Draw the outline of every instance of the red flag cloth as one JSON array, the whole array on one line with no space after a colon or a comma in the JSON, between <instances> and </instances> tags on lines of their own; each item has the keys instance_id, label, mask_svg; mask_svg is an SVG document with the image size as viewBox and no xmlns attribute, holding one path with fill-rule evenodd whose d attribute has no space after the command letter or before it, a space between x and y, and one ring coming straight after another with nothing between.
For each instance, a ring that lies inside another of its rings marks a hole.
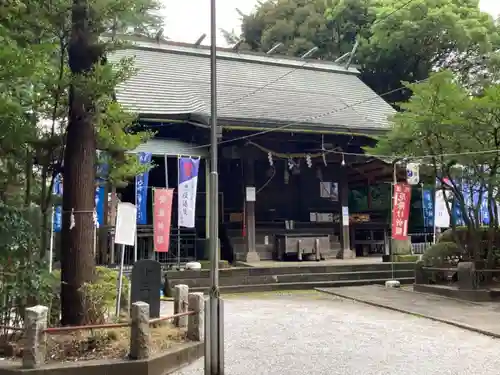
<instances>
[{"instance_id":1,"label":"red flag cloth","mask_svg":"<svg viewBox=\"0 0 500 375\"><path fill-rule=\"evenodd\" d=\"M154 189L153 214L153 225L154 247L154 251L159 252L169 252L169 246L171 223L173 196L174 189L165 189Z\"/></svg>"},{"instance_id":2,"label":"red flag cloth","mask_svg":"<svg viewBox=\"0 0 500 375\"><path fill-rule=\"evenodd\" d=\"M392 214L392 238L398 240L406 240L407 238L408 227L410 207L411 193L411 187L406 183L398 183L394 185L393 205Z\"/></svg>"}]
</instances>

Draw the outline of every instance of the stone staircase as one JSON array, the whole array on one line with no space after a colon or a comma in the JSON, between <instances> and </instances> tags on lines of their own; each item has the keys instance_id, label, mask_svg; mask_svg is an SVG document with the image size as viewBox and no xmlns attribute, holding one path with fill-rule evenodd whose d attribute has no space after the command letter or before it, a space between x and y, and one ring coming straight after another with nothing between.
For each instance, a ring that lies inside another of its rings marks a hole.
<instances>
[{"instance_id":1,"label":"stone staircase","mask_svg":"<svg viewBox=\"0 0 500 375\"><path fill-rule=\"evenodd\" d=\"M391 263L375 263L377 264L322 265L318 264L312 265L269 267L250 267L222 269L219 277L221 292L226 293L288 290L312 289L320 287L352 286L357 285L382 284L392 277ZM188 285L192 291L200 291L207 292L210 285L209 270L196 271L187 270L185 271L166 271L166 278L165 287L167 295L171 295L172 288L178 284ZM394 277L402 283L407 284L414 282L414 263L394 263Z\"/></svg>"}]
</instances>

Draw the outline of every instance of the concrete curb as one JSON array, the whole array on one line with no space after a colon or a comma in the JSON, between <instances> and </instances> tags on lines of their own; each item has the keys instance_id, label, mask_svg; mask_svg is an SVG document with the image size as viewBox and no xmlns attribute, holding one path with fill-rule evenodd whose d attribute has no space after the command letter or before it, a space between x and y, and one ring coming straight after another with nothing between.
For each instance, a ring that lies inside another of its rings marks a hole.
<instances>
[{"instance_id":1,"label":"concrete curb","mask_svg":"<svg viewBox=\"0 0 500 375\"><path fill-rule=\"evenodd\" d=\"M348 296L339 292L328 290L321 288L315 288L317 291L328 294L362 303L376 307L415 316L450 325L459 328L488 336L493 338L500 339L500 334L490 331L485 330L462 323L416 312L406 309L399 308L380 303L365 300L361 298L354 297Z\"/></svg>"}]
</instances>

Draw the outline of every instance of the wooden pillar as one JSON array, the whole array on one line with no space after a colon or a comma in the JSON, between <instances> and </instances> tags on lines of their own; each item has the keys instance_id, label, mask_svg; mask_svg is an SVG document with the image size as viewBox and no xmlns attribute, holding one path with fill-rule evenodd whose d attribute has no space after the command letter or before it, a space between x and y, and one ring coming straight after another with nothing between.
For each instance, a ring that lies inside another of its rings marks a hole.
<instances>
[{"instance_id":1,"label":"wooden pillar","mask_svg":"<svg viewBox=\"0 0 500 375\"><path fill-rule=\"evenodd\" d=\"M244 211L245 215L244 219L246 224L246 248L247 252L245 258L245 262L256 262L261 260L256 250L256 240L255 217L255 202L256 198L255 189L255 167L253 158L248 157L241 161L244 163L244 178L245 184L244 195L245 209Z\"/></svg>"},{"instance_id":2,"label":"wooden pillar","mask_svg":"<svg viewBox=\"0 0 500 375\"><path fill-rule=\"evenodd\" d=\"M341 166L339 173L340 178L339 185L339 199L341 208L340 217L340 236L341 250L339 254L339 259L350 259L355 258L355 251L351 250L350 236L349 217L349 211L348 200L349 192L347 176L347 166Z\"/></svg>"}]
</instances>

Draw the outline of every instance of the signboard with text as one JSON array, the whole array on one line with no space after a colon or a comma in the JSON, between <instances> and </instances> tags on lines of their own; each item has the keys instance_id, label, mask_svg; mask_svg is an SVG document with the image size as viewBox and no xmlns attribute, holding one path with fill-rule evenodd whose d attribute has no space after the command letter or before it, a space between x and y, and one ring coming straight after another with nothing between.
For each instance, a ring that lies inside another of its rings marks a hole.
<instances>
[{"instance_id":1,"label":"signboard with text","mask_svg":"<svg viewBox=\"0 0 500 375\"><path fill-rule=\"evenodd\" d=\"M411 195L411 187L406 183L398 183L394 185L393 205L392 214L392 238L396 240L406 240L407 238L409 216Z\"/></svg>"}]
</instances>

